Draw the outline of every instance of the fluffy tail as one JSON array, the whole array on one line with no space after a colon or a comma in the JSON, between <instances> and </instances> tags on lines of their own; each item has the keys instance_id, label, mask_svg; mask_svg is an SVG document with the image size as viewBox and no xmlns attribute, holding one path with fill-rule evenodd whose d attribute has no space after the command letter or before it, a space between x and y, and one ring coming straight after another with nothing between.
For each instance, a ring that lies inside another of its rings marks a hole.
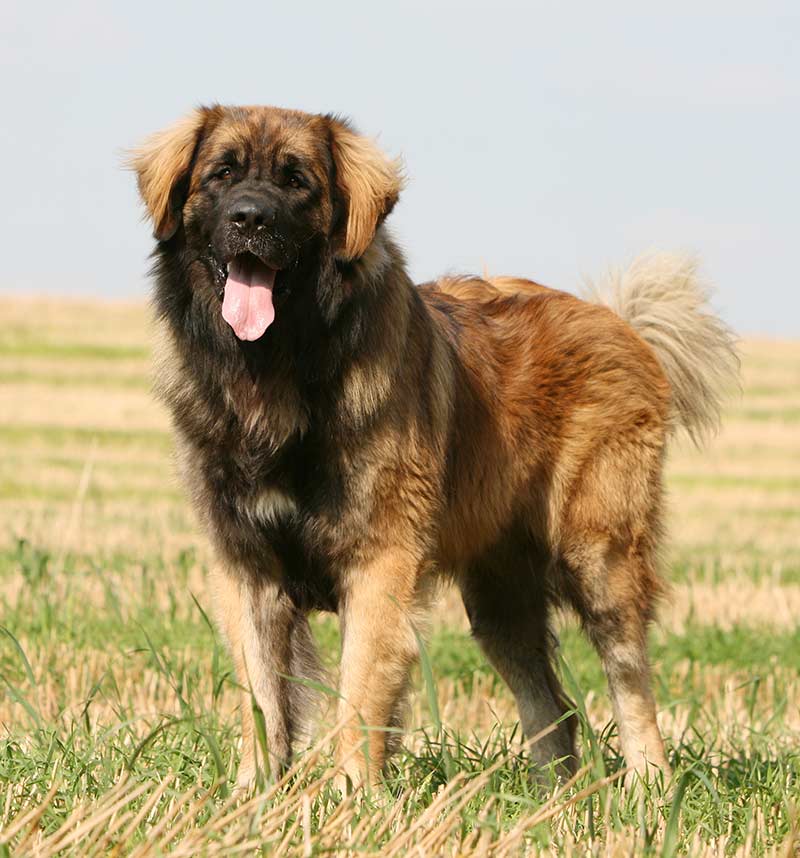
<instances>
[{"instance_id":1,"label":"fluffy tail","mask_svg":"<svg viewBox=\"0 0 800 858\"><path fill-rule=\"evenodd\" d=\"M598 284L589 284L590 300L606 305L629 323L654 350L672 388L674 416L677 424L683 426L696 445L719 428L722 401L726 393L739 387L739 364L733 332L707 307L712 288L698 273L698 262L694 257L665 253L638 256L626 271L613 270Z\"/></svg>"}]
</instances>

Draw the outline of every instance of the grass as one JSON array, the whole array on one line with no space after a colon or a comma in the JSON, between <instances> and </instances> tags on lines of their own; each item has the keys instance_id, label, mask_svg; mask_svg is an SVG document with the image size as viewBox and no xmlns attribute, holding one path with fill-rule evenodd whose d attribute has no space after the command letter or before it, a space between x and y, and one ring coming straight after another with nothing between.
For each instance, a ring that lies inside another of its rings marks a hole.
<instances>
[{"instance_id":1,"label":"grass","mask_svg":"<svg viewBox=\"0 0 800 858\"><path fill-rule=\"evenodd\" d=\"M247 798L232 790L238 751L238 691L227 654L209 617L213 613L205 582L210 557L172 475L168 419L148 395L147 320L140 306L54 301L35 305L20 299L0 303L0 596L0 858L7 855L436 854L787 855L800 848L800 447L797 428L800 343L746 342L743 401L732 404L722 435L704 452L677 444L670 461L671 543L664 570L672 588L651 638L657 701L674 773L672 781L627 788L599 660L570 617L560 620L560 656L583 723L583 768L572 783L530 776L510 695L469 636L464 613L453 592L443 593L414 683L404 748L392 761L380 791L342 798L330 780L334 706L324 707L317 736L284 779ZM339 638L336 618L321 615L312 626L335 685Z\"/></svg>"}]
</instances>

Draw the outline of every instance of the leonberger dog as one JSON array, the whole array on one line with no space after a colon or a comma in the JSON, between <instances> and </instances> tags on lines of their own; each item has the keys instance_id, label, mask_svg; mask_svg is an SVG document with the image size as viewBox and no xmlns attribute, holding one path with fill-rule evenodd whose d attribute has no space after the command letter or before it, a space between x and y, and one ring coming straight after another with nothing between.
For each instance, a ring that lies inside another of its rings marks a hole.
<instances>
[{"instance_id":1,"label":"leonberger dog","mask_svg":"<svg viewBox=\"0 0 800 858\"><path fill-rule=\"evenodd\" d=\"M180 471L216 554L216 605L244 693L240 785L253 784L259 764L251 698L263 714L271 772L283 771L307 723L309 687L320 674L307 617L312 609L338 613L342 634L338 760L344 782L375 783L392 748L418 647L417 633L439 581L449 580L460 590L474 637L516 698L524 734L529 738L532 763L575 767L575 713L553 666L552 612L561 605L574 608L603 663L624 758L634 770L669 769L651 690L645 637L662 587L657 569L662 530L662 476L668 439L681 426L697 439L717 423L723 385L736 371L729 330L704 307L707 296L691 259L662 255L646 257L611 279L613 308L523 279L448 277L418 286L410 280L403 256L384 225L402 188L401 166L341 118L268 107L216 106L199 108L147 141L130 155L143 201L155 227L154 304L165 333L157 386L174 422Z\"/></svg>"}]
</instances>

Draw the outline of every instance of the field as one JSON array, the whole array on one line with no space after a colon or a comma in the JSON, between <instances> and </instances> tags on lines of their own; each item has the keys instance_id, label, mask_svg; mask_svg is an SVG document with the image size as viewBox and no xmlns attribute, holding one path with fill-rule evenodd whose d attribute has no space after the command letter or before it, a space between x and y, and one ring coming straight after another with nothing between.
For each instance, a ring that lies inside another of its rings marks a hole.
<instances>
[{"instance_id":1,"label":"field","mask_svg":"<svg viewBox=\"0 0 800 858\"><path fill-rule=\"evenodd\" d=\"M393 760L382 790L341 800L329 779L331 707L325 708L314 747L300 754L291 775L250 798L233 792L238 733L236 688L227 655L208 617L213 613L205 582L209 556L172 472L168 420L149 393L149 325L140 305L2 299L0 311L0 855L151 855L368 853L425 855L518 854L791 855L800 845L800 343L746 340L742 345L744 393L729 406L723 432L703 453L677 442L669 468L671 538L665 571L672 588L651 638L661 722L675 774L672 783L625 790L600 664L569 616L560 623L562 670L583 720L583 768L573 783L535 784L528 779L512 699L469 637L462 608L452 593L443 593L417 674L404 750ZM320 617L314 627L335 679L338 633L335 618Z\"/></svg>"}]
</instances>

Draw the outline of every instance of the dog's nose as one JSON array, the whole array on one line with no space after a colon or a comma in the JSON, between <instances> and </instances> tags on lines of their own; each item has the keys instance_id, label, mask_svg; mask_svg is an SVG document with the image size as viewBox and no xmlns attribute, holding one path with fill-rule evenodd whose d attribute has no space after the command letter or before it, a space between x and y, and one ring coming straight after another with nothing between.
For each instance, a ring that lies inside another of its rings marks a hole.
<instances>
[{"instance_id":1,"label":"dog's nose","mask_svg":"<svg viewBox=\"0 0 800 858\"><path fill-rule=\"evenodd\" d=\"M230 222L243 232L254 232L263 227L273 224L275 217L274 208L267 202L249 197L245 197L238 200L229 207L228 216Z\"/></svg>"}]
</instances>

